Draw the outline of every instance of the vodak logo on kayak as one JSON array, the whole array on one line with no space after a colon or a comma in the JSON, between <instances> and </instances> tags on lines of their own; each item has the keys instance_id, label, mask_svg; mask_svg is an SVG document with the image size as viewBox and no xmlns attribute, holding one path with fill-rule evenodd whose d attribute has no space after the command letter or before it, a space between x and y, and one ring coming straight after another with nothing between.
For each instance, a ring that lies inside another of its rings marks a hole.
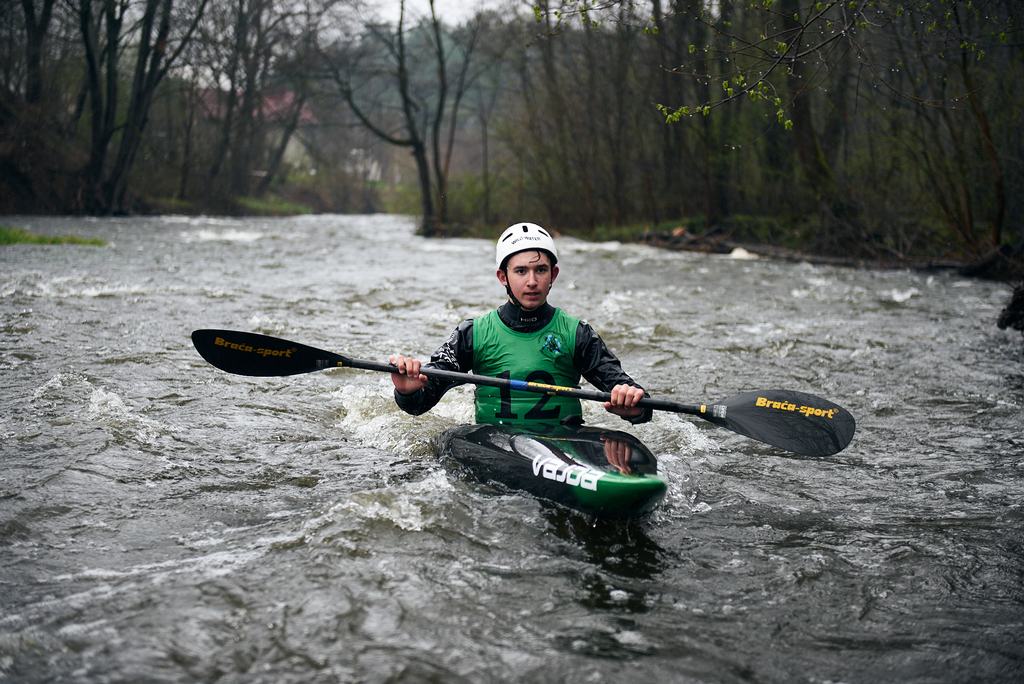
<instances>
[{"instance_id":1,"label":"vodak logo on kayak","mask_svg":"<svg viewBox=\"0 0 1024 684\"><path fill-rule=\"evenodd\" d=\"M284 349L280 349L256 348L250 345L242 343L234 343L217 336L214 341L214 345L225 347L237 351L252 353L265 357L278 357L291 358L292 354L296 351L296 348Z\"/></svg>"},{"instance_id":2,"label":"vodak logo on kayak","mask_svg":"<svg viewBox=\"0 0 1024 684\"><path fill-rule=\"evenodd\" d=\"M552 456L538 455L533 458L533 472L535 476L540 476L558 482L562 482L568 485L581 487L585 489L596 491L598 482L605 473L578 465L569 465Z\"/></svg>"},{"instance_id":3,"label":"vodak logo on kayak","mask_svg":"<svg viewBox=\"0 0 1024 684\"><path fill-rule=\"evenodd\" d=\"M790 402L771 400L760 396L756 398L755 406L760 407L792 412L798 412L808 417L815 416L833 419L839 409L835 408L831 409L823 409L806 406L798 406Z\"/></svg>"}]
</instances>

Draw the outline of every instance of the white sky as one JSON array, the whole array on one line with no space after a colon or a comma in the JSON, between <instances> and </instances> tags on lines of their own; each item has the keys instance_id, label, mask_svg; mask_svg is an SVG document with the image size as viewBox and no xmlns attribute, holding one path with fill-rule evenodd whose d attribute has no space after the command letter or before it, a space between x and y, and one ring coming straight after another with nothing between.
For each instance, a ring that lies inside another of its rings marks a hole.
<instances>
[{"instance_id":1,"label":"white sky","mask_svg":"<svg viewBox=\"0 0 1024 684\"><path fill-rule=\"evenodd\" d=\"M492 8L502 5L509 0L435 0L435 7L439 16L448 24L457 24L471 17L476 9L481 7ZM378 15L383 19L392 22L397 22L399 16L400 0L365 0L367 10ZM423 16L429 13L429 0L406 0L406 17Z\"/></svg>"}]
</instances>

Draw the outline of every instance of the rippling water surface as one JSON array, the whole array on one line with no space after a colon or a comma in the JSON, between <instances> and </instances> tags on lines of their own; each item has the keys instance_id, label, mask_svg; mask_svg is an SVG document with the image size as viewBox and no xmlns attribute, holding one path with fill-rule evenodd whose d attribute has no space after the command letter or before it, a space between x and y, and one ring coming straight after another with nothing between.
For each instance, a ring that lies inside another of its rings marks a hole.
<instances>
[{"instance_id":1,"label":"rippling water surface","mask_svg":"<svg viewBox=\"0 0 1024 684\"><path fill-rule=\"evenodd\" d=\"M470 389L455 390L429 415L413 419L395 409L387 376L342 370L284 378L244 378L206 366L190 346L189 331L202 327L245 328L372 360L400 351L426 357L462 318L480 315L501 302L486 240L423 241L406 217L320 217L278 220L191 218L70 219L9 218L2 221L46 233L101 237L107 247L20 245L0 248L0 459L0 681L458 682L1020 681L1024 673L1024 383L1020 338L992 325L1009 289L949 275L849 270L668 252L641 246L560 241L563 269L551 301L591 321L651 393L686 402L720 398L749 389L781 387L824 395L848 407L858 419L858 434L848 450L827 459L794 457L716 428L664 413L632 431L650 446L671 483L667 500L643 524L601 524L520 494L466 481L440 463L430 444L446 427L473 420ZM626 426L588 405L587 421Z\"/></svg>"}]
</instances>

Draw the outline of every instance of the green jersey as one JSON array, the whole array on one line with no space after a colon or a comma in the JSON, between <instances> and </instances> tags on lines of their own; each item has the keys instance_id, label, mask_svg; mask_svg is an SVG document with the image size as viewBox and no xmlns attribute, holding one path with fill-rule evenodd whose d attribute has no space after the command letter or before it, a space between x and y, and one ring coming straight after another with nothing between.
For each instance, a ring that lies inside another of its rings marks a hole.
<instances>
[{"instance_id":1,"label":"green jersey","mask_svg":"<svg viewBox=\"0 0 1024 684\"><path fill-rule=\"evenodd\" d=\"M560 309L556 309L551 321L539 331L526 333L513 331L502 322L497 311L492 311L473 322L473 369L475 373L508 379L570 387L579 386L580 376L573 359L576 343L576 334L580 321L566 314ZM549 424L562 422L568 418L582 415L580 400L568 397L552 396L494 387L478 386L476 390L476 421L480 423L528 426L538 421Z\"/></svg>"}]
</instances>

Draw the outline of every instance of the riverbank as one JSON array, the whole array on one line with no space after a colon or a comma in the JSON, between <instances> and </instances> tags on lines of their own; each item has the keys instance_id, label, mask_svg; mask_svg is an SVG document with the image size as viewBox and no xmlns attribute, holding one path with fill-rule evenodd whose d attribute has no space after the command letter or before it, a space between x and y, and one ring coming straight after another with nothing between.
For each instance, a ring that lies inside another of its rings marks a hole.
<instances>
[{"instance_id":1,"label":"riverbank","mask_svg":"<svg viewBox=\"0 0 1024 684\"><path fill-rule=\"evenodd\" d=\"M721 234L701 235L649 231L641 234L638 241L665 249L713 253L732 253L739 248L755 255L790 262L805 262L814 264L854 268L885 269L907 269L926 272L943 271L955 271L965 276L1010 282L1020 281L1024 276L1024 260L1019 250L1004 246L974 260L945 257L920 257L844 256L814 253L777 245L735 240Z\"/></svg>"},{"instance_id":2,"label":"riverbank","mask_svg":"<svg viewBox=\"0 0 1024 684\"><path fill-rule=\"evenodd\" d=\"M789 262L863 269L906 269L922 272L952 271L968 277L1015 283L1024 280L1024 256L1020 247L1004 246L979 258L971 259L965 256L885 255L862 253L852 248L841 254L799 248L805 231L797 230L787 233L779 220L772 217L738 216L710 228L705 227L701 218L681 219L654 224L601 225L591 229L562 229L555 233L589 241L617 241L627 243L641 243L668 250L716 254L730 254L740 250L754 256ZM505 226L457 226L449 229L444 237L476 237L491 240Z\"/></svg>"}]
</instances>

